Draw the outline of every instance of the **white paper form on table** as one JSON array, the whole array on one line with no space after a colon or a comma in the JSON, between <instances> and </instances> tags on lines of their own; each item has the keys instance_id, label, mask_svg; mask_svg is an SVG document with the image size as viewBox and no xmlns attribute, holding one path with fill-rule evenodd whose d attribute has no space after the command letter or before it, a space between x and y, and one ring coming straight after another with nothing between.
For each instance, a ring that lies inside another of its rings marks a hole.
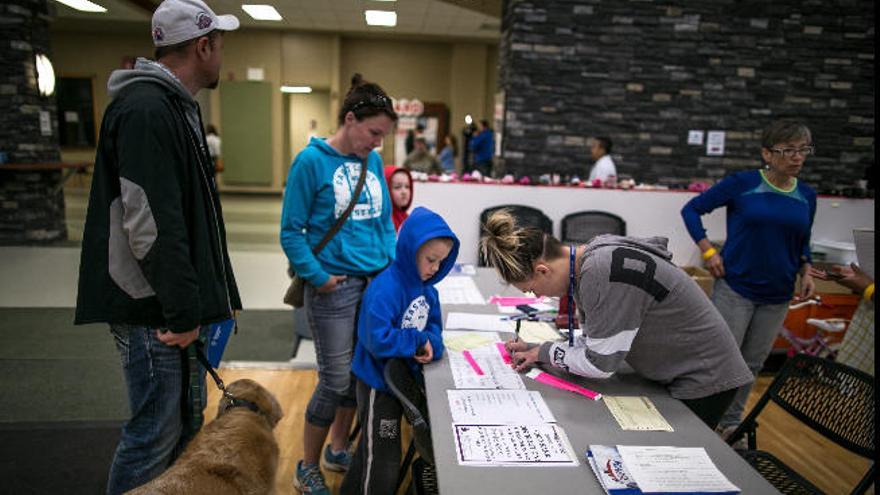
<instances>
[{"instance_id":1,"label":"white paper form on table","mask_svg":"<svg viewBox=\"0 0 880 495\"><path fill-rule=\"evenodd\" d=\"M447 390L448 397L453 423L474 424L496 424L549 423L556 422L555 418L539 392L524 390Z\"/></svg>"},{"instance_id":2,"label":"white paper form on table","mask_svg":"<svg viewBox=\"0 0 880 495\"><path fill-rule=\"evenodd\" d=\"M448 351L460 352L480 348L501 341L499 334L494 332L478 332L466 331L444 330L442 334L444 345Z\"/></svg>"},{"instance_id":3,"label":"white paper form on table","mask_svg":"<svg viewBox=\"0 0 880 495\"><path fill-rule=\"evenodd\" d=\"M617 449L626 468L643 493L740 493L739 488L732 484L715 465L704 448L698 447L644 446L628 446L618 445Z\"/></svg>"},{"instance_id":4,"label":"white paper form on table","mask_svg":"<svg viewBox=\"0 0 880 495\"><path fill-rule=\"evenodd\" d=\"M458 460L460 465L525 466L579 466L577 458L563 429L555 424L482 425L458 424L452 423Z\"/></svg>"},{"instance_id":5,"label":"white paper form on table","mask_svg":"<svg viewBox=\"0 0 880 495\"><path fill-rule=\"evenodd\" d=\"M504 320L502 315L464 313L458 312L450 312L447 317L445 329L464 329L481 331L500 332L514 332L514 323L509 320Z\"/></svg>"},{"instance_id":6,"label":"white paper form on table","mask_svg":"<svg viewBox=\"0 0 880 495\"><path fill-rule=\"evenodd\" d=\"M472 277L446 277L434 286L438 291L441 304L467 304L482 305L486 302L476 285Z\"/></svg>"},{"instance_id":7,"label":"white paper form on table","mask_svg":"<svg viewBox=\"0 0 880 495\"><path fill-rule=\"evenodd\" d=\"M451 352L447 353L456 389L508 389L523 390L525 386L520 376L510 365L505 363L501 354L495 345L491 345L467 351L475 362L483 374L478 374L472 365L461 352Z\"/></svg>"}]
</instances>

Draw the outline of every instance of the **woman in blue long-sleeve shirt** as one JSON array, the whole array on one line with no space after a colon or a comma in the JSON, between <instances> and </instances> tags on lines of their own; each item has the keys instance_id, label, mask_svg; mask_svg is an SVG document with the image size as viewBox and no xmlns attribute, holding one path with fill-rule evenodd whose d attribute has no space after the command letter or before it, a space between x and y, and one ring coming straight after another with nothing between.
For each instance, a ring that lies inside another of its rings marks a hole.
<instances>
[{"instance_id":1,"label":"woman in blue long-sleeve shirt","mask_svg":"<svg viewBox=\"0 0 880 495\"><path fill-rule=\"evenodd\" d=\"M816 192L796 179L807 157L814 152L810 130L802 123L784 120L775 122L763 131L761 155L765 164L763 169L739 172L727 177L705 192L686 203L681 213L690 234L701 250L706 267L716 279L712 300L728 324L751 371L757 374L768 355L785 318L795 287L796 275L801 274L800 297L811 297L816 287L808 271L811 261L809 244L812 225L816 209ZM709 241L700 217L720 207L725 207L727 215L727 238L719 253ZM723 437L739 424L751 384L739 389L734 402L719 423L718 428Z\"/></svg>"}]
</instances>

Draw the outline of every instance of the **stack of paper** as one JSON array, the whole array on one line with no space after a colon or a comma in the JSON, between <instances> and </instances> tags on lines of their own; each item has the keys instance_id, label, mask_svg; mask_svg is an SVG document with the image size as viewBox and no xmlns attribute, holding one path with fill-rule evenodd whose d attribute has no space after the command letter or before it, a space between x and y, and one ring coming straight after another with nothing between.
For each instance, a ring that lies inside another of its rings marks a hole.
<instances>
[{"instance_id":1,"label":"stack of paper","mask_svg":"<svg viewBox=\"0 0 880 495\"><path fill-rule=\"evenodd\" d=\"M606 493L616 495L657 494L672 493L679 494L700 493L723 494L737 494L741 491L734 485L719 471L703 448L689 448L662 446L622 446L590 445L587 457L593 471Z\"/></svg>"}]
</instances>

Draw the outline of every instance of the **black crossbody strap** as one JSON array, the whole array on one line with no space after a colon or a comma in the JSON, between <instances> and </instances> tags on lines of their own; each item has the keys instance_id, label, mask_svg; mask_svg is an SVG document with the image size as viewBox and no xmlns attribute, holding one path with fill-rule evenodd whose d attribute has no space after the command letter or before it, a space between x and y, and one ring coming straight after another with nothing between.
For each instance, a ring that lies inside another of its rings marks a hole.
<instances>
[{"instance_id":1,"label":"black crossbody strap","mask_svg":"<svg viewBox=\"0 0 880 495\"><path fill-rule=\"evenodd\" d=\"M367 174L367 160L363 160L362 165L361 172L354 192L351 200L346 209L338 219L331 229L325 235L319 243L313 250L313 254L317 255L335 235L341 228L354 208L364 187Z\"/></svg>"}]
</instances>

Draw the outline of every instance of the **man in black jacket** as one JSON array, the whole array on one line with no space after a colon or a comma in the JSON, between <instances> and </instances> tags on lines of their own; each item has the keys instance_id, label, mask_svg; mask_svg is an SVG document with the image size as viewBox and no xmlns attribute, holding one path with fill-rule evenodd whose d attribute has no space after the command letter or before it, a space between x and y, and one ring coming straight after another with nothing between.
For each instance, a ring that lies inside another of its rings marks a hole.
<instances>
[{"instance_id":1,"label":"man in black jacket","mask_svg":"<svg viewBox=\"0 0 880 495\"><path fill-rule=\"evenodd\" d=\"M217 86L223 51L223 31L238 29L238 19L231 15L218 16L200 0L165 0L153 14L152 29L157 61L139 58L132 70L116 70L107 84L113 100L104 113L83 239L76 317L76 324L108 322L121 354L132 418L126 423L110 470L108 493L121 493L145 483L166 469L201 425L205 393L205 371L192 359L194 350L189 344L204 338L209 324L233 318L241 304L226 246L225 230L199 109L194 97L199 90Z\"/></svg>"}]
</instances>

